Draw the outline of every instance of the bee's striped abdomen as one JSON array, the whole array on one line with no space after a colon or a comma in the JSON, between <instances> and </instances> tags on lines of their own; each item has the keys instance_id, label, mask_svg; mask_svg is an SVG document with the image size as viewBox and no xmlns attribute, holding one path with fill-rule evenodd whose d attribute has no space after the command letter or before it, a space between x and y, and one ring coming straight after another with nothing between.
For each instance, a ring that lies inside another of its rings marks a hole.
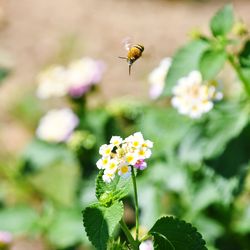
<instances>
[{"instance_id":1,"label":"bee's striped abdomen","mask_svg":"<svg viewBox=\"0 0 250 250\"><path fill-rule=\"evenodd\" d=\"M140 45L141 44L137 44L132 46L140 50L141 52L141 54L144 50L144 46Z\"/></svg>"}]
</instances>

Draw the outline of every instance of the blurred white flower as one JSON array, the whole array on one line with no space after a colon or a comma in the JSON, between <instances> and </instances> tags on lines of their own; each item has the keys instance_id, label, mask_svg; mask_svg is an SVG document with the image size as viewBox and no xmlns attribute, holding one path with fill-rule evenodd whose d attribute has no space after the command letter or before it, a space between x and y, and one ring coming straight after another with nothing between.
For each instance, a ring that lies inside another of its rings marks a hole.
<instances>
[{"instance_id":1,"label":"blurred white flower","mask_svg":"<svg viewBox=\"0 0 250 250\"><path fill-rule=\"evenodd\" d=\"M41 73L38 77L38 83L37 96L42 99L44 99L52 97L61 97L67 94L68 90L68 87L67 72L65 68L61 66L54 66Z\"/></svg>"},{"instance_id":2,"label":"blurred white flower","mask_svg":"<svg viewBox=\"0 0 250 250\"><path fill-rule=\"evenodd\" d=\"M153 250L154 249L153 244L154 243L150 240L146 240L148 241L144 241L140 244L139 249L140 250Z\"/></svg>"},{"instance_id":3,"label":"blurred white flower","mask_svg":"<svg viewBox=\"0 0 250 250\"><path fill-rule=\"evenodd\" d=\"M54 110L49 111L45 116L41 118L39 125L36 131L37 136L41 139L46 141L53 142L60 142L67 141L76 126L78 125L79 121L76 115L70 109L66 108L62 109Z\"/></svg>"},{"instance_id":4,"label":"blurred white flower","mask_svg":"<svg viewBox=\"0 0 250 250\"><path fill-rule=\"evenodd\" d=\"M64 96L68 94L74 98L80 97L90 90L91 86L92 86L100 82L105 68L104 62L90 58L86 57L81 59L72 62L66 67L59 65L51 67L43 72L42 71L38 77L38 83L37 96L42 99L53 97L60 97Z\"/></svg>"},{"instance_id":5,"label":"blurred white flower","mask_svg":"<svg viewBox=\"0 0 250 250\"><path fill-rule=\"evenodd\" d=\"M217 91L216 86L212 83L203 83L201 73L198 71L192 71L189 75L180 79L177 84L172 90L174 96L171 101L172 105L177 109L180 114L187 115L194 119L200 118L203 114L209 112L213 107L213 101L217 100L221 100L223 96L222 93Z\"/></svg>"},{"instance_id":6,"label":"blurred white flower","mask_svg":"<svg viewBox=\"0 0 250 250\"><path fill-rule=\"evenodd\" d=\"M91 87L99 82L100 82L105 67L103 62L98 60L95 60L91 58L86 57L79 60L77 60L71 63L68 68L69 93L72 97L79 97L81 96L88 91Z\"/></svg>"},{"instance_id":7,"label":"blurred white flower","mask_svg":"<svg viewBox=\"0 0 250 250\"><path fill-rule=\"evenodd\" d=\"M150 89L149 94L151 99L157 99L161 94L164 88L165 83L165 79L169 69L171 65L172 59L170 58L164 58L160 63L160 65L151 72L149 76Z\"/></svg>"}]
</instances>

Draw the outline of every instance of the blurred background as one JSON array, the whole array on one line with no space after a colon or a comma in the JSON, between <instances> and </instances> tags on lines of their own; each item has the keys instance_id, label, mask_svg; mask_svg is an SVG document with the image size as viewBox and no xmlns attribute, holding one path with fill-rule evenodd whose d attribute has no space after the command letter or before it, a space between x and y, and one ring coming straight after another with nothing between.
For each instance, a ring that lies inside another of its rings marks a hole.
<instances>
[{"instance_id":1,"label":"blurred background","mask_svg":"<svg viewBox=\"0 0 250 250\"><path fill-rule=\"evenodd\" d=\"M13 209L21 204L31 204L36 213L30 212L26 206L14 212L8 211L0 216L8 225L10 219L19 220L19 227L27 226L26 230L12 229L17 235L10 249L18 250L41 249L85 249L86 239L79 243L81 233L70 221L81 221L81 215L75 215L75 210L64 218L65 212L61 207L67 207L71 198L61 201L59 197L64 196L64 191L51 195L50 191L41 190L38 186L46 185L42 176L37 177L37 184L28 185L24 183L31 170L32 175L41 166L37 163L36 170L27 165L27 159L23 155L33 138L41 116L50 108L64 106L67 101L59 99L53 100L41 100L37 98L36 93L39 73L50 65L59 64L66 64L73 60L89 57L103 61L106 66L98 91L90 100L90 107L129 96L134 100L144 103L149 101L149 89L148 76L164 57L171 57L177 48L185 43L191 30L195 28L208 33L208 23L213 14L228 1L204 0L107 0L103 1L97 0L0 0L0 60L1 74L9 74L0 83L0 204L0 210L9 207ZM122 42L124 38L130 36L137 43L141 43L146 47L141 59L132 66L132 74L129 77L127 63L117 57L126 55ZM237 17L242 18L250 27L250 2L246 0L234 0L233 3ZM86 204L94 199L87 197L94 189L85 189L81 194L78 212ZM80 182L80 170L76 167L69 182L61 183L67 191L67 184ZM54 223L50 233L47 225L53 220L50 216L56 211L60 207L60 218ZM29 220L34 217L34 222L42 227L28 226L20 220ZM59 240L70 233L80 236L65 242ZM61 232L66 220L68 227L72 226L72 230L68 232ZM40 162L40 157L28 152L28 158L36 157ZM44 217L38 223L37 214L42 213ZM71 187L78 196L80 188ZM58 198L56 205L52 205L54 197ZM97 139L96 148L102 143ZM46 150L40 144L41 150ZM86 187L81 184L81 190ZM116 128L112 131L121 131ZM47 200L45 205L42 200ZM55 174L55 178L61 175ZM92 162L97 159L93 157Z\"/></svg>"},{"instance_id":2,"label":"blurred background","mask_svg":"<svg viewBox=\"0 0 250 250\"><path fill-rule=\"evenodd\" d=\"M148 98L148 85L147 78L150 71L157 66L163 57L171 56L175 50L187 40L187 36L191 29L196 28L206 31L208 21L216 10L229 1L196 0L192 1L162 0L151 1L147 0L132 1L128 0L107 0L102 2L93 0L68 0L38 1L26 0L21 1L7 0L1 0L0 18L1 26L0 40L1 48L1 61L11 68L11 74L1 87L0 98L1 102L0 109L1 127L0 142L6 146L1 150L18 152L28 140L30 131L23 127L21 119L17 119L10 112L17 100L33 94L36 87L36 77L41 70L48 65L60 61L79 58L83 56L88 56L104 60L108 66L101 85L102 99L126 95L131 95L141 98ZM128 76L126 63L116 57L126 54L121 41L127 36L132 37L134 41L145 45L144 59L135 64L132 75ZM249 12L250 8L248 0L238 0L233 2L237 15L243 19L248 25L250 22ZM10 134L16 140L8 140Z\"/></svg>"}]
</instances>

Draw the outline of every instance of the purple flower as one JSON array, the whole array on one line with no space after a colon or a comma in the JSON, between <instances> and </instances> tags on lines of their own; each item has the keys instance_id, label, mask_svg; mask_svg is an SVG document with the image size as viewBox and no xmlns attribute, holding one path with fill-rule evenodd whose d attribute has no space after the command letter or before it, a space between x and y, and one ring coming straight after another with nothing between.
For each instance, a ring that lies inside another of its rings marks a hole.
<instances>
[{"instance_id":1,"label":"purple flower","mask_svg":"<svg viewBox=\"0 0 250 250\"><path fill-rule=\"evenodd\" d=\"M140 170L144 170L147 166L147 163L143 160L139 160L135 163L134 167Z\"/></svg>"}]
</instances>

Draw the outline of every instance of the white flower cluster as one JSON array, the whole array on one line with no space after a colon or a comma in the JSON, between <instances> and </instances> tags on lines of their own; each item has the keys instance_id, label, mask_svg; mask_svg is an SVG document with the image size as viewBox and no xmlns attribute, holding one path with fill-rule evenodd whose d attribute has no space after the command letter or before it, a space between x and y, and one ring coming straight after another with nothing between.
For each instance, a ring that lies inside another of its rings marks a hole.
<instances>
[{"instance_id":1,"label":"white flower cluster","mask_svg":"<svg viewBox=\"0 0 250 250\"><path fill-rule=\"evenodd\" d=\"M37 96L42 99L53 97L60 97L64 96L68 94L73 98L77 98L85 94L94 85L100 82L104 71L104 63L101 61L92 59L92 58L85 57L78 60L72 62L66 67L59 65L51 67L43 72L40 73L38 77L38 83Z\"/></svg>"},{"instance_id":2,"label":"white flower cluster","mask_svg":"<svg viewBox=\"0 0 250 250\"><path fill-rule=\"evenodd\" d=\"M149 76L149 80L150 88L149 95L151 99L157 99L161 94L164 88L165 83L165 79L172 62L172 59L170 58L164 58L160 63L160 65L151 72Z\"/></svg>"},{"instance_id":3,"label":"white flower cluster","mask_svg":"<svg viewBox=\"0 0 250 250\"><path fill-rule=\"evenodd\" d=\"M223 94L217 90L215 85L210 83L203 83L202 76L199 71L192 71L189 75L180 79L177 84L173 89L173 94L174 96L171 101L172 105L177 109L180 114L186 115L194 119L200 118L203 114L209 112L213 107L213 101L222 100Z\"/></svg>"},{"instance_id":4,"label":"white flower cluster","mask_svg":"<svg viewBox=\"0 0 250 250\"><path fill-rule=\"evenodd\" d=\"M104 169L103 180L109 184L115 177L116 172L117 174L127 179L131 174L131 166L141 170L145 169L147 166L145 160L151 156L151 149L154 143L149 140L144 140L143 136L141 132L138 132L131 135L123 140L120 136L112 136L111 141L110 139L110 144L105 144L100 147L99 152L102 158L97 161L97 167L100 169Z\"/></svg>"},{"instance_id":5,"label":"white flower cluster","mask_svg":"<svg viewBox=\"0 0 250 250\"><path fill-rule=\"evenodd\" d=\"M73 113L71 109L67 108L62 108L64 109L58 109L50 110L46 115L41 118L39 125L36 131L37 137L43 140L50 142L62 142L67 141L73 131L78 124L79 120L75 114Z\"/></svg>"}]
</instances>

